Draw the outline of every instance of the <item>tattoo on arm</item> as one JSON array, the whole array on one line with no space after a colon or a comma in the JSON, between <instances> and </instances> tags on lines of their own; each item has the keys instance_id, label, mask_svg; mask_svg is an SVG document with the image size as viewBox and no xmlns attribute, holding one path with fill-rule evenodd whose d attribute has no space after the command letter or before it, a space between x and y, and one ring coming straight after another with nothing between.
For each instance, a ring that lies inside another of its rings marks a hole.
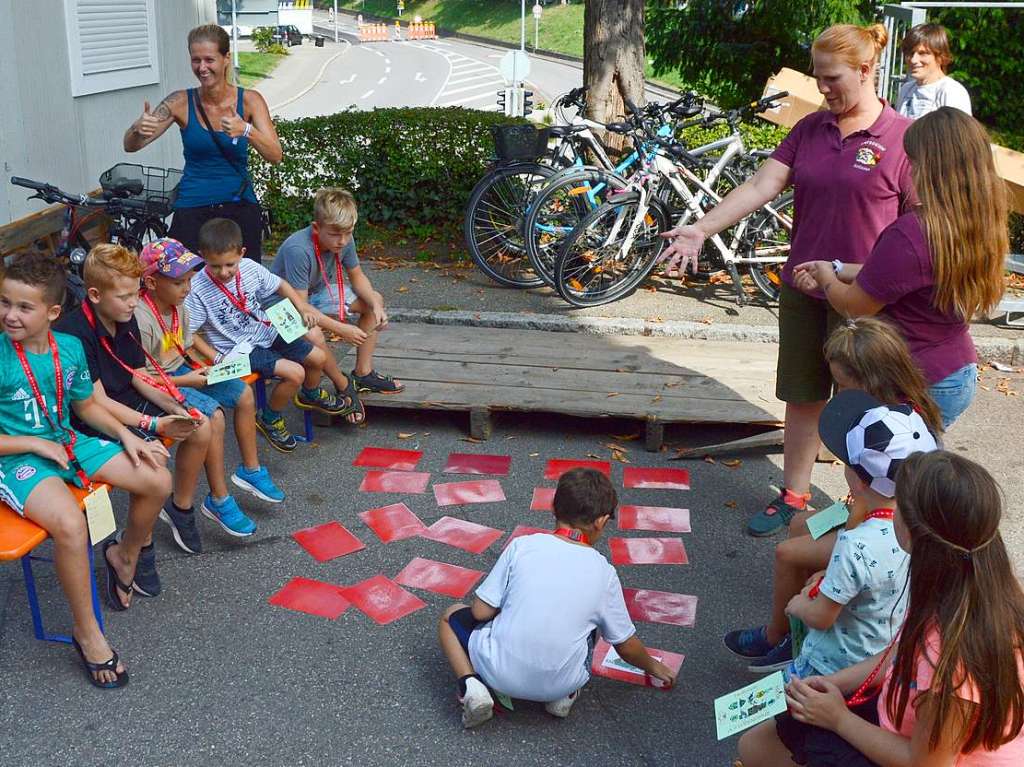
<instances>
[{"instance_id":1,"label":"tattoo on arm","mask_svg":"<svg viewBox=\"0 0 1024 767\"><path fill-rule=\"evenodd\" d=\"M173 118L173 109L182 99L183 95L183 91L174 91L165 98L156 108L152 114L161 121L168 120Z\"/></svg>"}]
</instances>

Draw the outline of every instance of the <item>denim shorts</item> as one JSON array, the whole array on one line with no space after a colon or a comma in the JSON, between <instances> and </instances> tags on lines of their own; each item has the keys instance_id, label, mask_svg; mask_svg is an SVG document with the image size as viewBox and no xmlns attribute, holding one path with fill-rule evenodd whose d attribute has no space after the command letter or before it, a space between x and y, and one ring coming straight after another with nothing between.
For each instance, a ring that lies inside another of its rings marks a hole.
<instances>
[{"instance_id":1,"label":"denim shorts","mask_svg":"<svg viewBox=\"0 0 1024 767\"><path fill-rule=\"evenodd\" d=\"M233 379L208 385L200 389L189 387L180 387L181 391L185 398L185 404L189 407L195 407L208 418L212 417L219 407L230 409L236 408L248 385L240 379ZM171 374L174 376L182 376L192 371L191 366L184 364Z\"/></svg>"},{"instance_id":2,"label":"denim shorts","mask_svg":"<svg viewBox=\"0 0 1024 767\"><path fill-rule=\"evenodd\" d=\"M289 343L285 343L281 337L277 336L269 348L254 348L250 354L250 362L251 370L266 378L274 377L274 370L277 361L282 358L302 364L313 350L312 343L302 336Z\"/></svg>"},{"instance_id":3,"label":"denim shorts","mask_svg":"<svg viewBox=\"0 0 1024 767\"><path fill-rule=\"evenodd\" d=\"M971 403L976 393L977 383L977 367L976 363L970 363L929 387L929 392L936 404L941 414L944 429L948 429L967 408Z\"/></svg>"},{"instance_id":4,"label":"denim shorts","mask_svg":"<svg viewBox=\"0 0 1024 767\"><path fill-rule=\"evenodd\" d=\"M336 316L339 312L337 287L332 282L330 290L326 281L319 289L308 296L308 301L313 307L330 316ZM351 306L357 297L346 282L344 286L346 316L351 314Z\"/></svg>"}]
</instances>

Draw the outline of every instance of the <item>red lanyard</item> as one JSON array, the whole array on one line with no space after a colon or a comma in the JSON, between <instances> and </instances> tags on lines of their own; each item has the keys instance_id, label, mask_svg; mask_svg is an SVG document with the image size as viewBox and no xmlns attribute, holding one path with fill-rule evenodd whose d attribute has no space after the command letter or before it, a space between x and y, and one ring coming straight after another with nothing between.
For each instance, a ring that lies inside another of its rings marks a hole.
<instances>
[{"instance_id":1,"label":"red lanyard","mask_svg":"<svg viewBox=\"0 0 1024 767\"><path fill-rule=\"evenodd\" d=\"M141 343L135 337L131 336L139 346L148 361L162 380L158 381L147 374L133 368L119 358L113 351L108 338L97 333L98 340L108 355L133 377L137 377L144 383L152 387L163 391L174 399L180 404L184 404L185 400L184 395L170 379L157 360L153 358ZM91 307L83 301L82 310L87 321L95 332L97 329L97 323Z\"/></svg>"},{"instance_id":2,"label":"red lanyard","mask_svg":"<svg viewBox=\"0 0 1024 767\"><path fill-rule=\"evenodd\" d=\"M43 395L20 342L12 341L12 345L18 357L37 404L54 432L65 435L61 440L69 462L85 489L92 491L92 484L75 455L73 450L77 437L73 429L58 425L63 414L64 394L63 372L56 343L52 332L47 335L54 369L57 416L57 424L51 417Z\"/></svg>"},{"instance_id":3,"label":"red lanyard","mask_svg":"<svg viewBox=\"0 0 1024 767\"><path fill-rule=\"evenodd\" d=\"M344 280L340 254L335 254L335 261L336 283L338 293L339 319L343 324L345 321ZM329 295L333 298L334 296L331 286L326 274L324 261L321 256L318 233L314 230L312 234L312 239L315 257Z\"/></svg>"},{"instance_id":4,"label":"red lanyard","mask_svg":"<svg viewBox=\"0 0 1024 767\"><path fill-rule=\"evenodd\" d=\"M589 539L585 533L569 528L563 527L555 530L554 535L566 538L588 546L590 545Z\"/></svg>"},{"instance_id":5,"label":"red lanyard","mask_svg":"<svg viewBox=\"0 0 1024 767\"><path fill-rule=\"evenodd\" d=\"M212 276L212 274L207 273L213 283L228 299L233 306L237 309L250 317L266 326L271 326L270 322L264 319L257 317L253 312L249 310L247 303L247 298L242 290L240 271L235 273L235 289L236 293L234 294L221 282Z\"/></svg>"},{"instance_id":6,"label":"red lanyard","mask_svg":"<svg viewBox=\"0 0 1024 767\"><path fill-rule=\"evenodd\" d=\"M857 706L867 701L871 696L866 692L871 687L884 665L888 656L895 644L896 640L893 640L886 649L877 665L860 686L846 702L848 707Z\"/></svg>"},{"instance_id":7,"label":"red lanyard","mask_svg":"<svg viewBox=\"0 0 1024 767\"><path fill-rule=\"evenodd\" d=\"M171 328L168 329L157 306L147 292L143 291L140 296L144 302L154 315L165 338L170 337L174 345L186 363L194 368L198 366L194 359L190 356L186 349L182 346L180 333L179 314L176 306L171 306L171 313L172 321Z\"/></svg>"}]
</instances>

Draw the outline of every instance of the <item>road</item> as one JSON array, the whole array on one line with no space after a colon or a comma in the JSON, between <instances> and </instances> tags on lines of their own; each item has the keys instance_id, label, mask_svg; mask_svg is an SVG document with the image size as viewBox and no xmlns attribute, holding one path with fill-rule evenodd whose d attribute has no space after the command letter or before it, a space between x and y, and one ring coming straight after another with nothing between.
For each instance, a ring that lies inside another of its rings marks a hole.
<instances>
[{"instance_id":1,"label":"road","mask_svg":"<svg viewBox=\"0 0 1024 767\"><path fill-rule=\"evenodd\" d=\"M419 106L458 107L491 111L497 111L497 92L506 85L497 67L506 50L449 38L443 40L359 43L355 21L342 15L338 26L343 38L352 42L352 46L325 68L318 83L305 94L275 111L276 115L289 119L335 113L347 109L368 110L384 107ZM582 69L577 63L532 57L528 83L534 93L534 104L549 103L558 95L582 83ZM317 13L316 32L333 38L333 26L328 24L326 14ZM662 96L651 91L648 98L665 100Z\"/></svg>"}]
</instances>

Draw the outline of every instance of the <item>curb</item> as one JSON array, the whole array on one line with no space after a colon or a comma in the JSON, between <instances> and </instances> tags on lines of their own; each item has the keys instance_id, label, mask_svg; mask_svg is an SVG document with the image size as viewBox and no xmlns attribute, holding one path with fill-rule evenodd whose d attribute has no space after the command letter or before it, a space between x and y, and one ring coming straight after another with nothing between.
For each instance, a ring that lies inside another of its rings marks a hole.
<instances>
[{"instance_id":1,"label":"curb","mask_svg":"<svg viewBox=\"0 0 1024 767\"><path fill-rule=\"evenodd\" d=\"M470 327L502 328L520 330L539 330L551 332L662 337L723 342L778 343L778 329L773 326L761 326L734 324L707 324L685 321L668 321L657 323L635 318L597 317L576 317L552 314L529 314L510 312L435 311L431 310L393 308L389 310L389 319L398 322ZM1024 338L1015 340L985 337L973 339L981 362L995 361L1011 365L1024 364Z\"/></svg>"}]
</instances>

